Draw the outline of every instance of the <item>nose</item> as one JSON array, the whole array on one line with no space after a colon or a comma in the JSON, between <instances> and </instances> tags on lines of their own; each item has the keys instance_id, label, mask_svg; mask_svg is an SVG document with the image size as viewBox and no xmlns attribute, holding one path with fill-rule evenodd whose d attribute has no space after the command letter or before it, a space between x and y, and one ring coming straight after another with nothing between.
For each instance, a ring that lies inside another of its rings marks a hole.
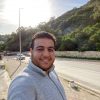
<instances>
[{"instance_id":1,"label":"nose","mask_svg":"<svg viewBox=\"0 0 100 100\"><path fill-rule=\"evenodd\" d=\"M43 53L44 56L47 57L49 56L49 52L48 49L45 49Z\"/></svg>"}]
</instances>

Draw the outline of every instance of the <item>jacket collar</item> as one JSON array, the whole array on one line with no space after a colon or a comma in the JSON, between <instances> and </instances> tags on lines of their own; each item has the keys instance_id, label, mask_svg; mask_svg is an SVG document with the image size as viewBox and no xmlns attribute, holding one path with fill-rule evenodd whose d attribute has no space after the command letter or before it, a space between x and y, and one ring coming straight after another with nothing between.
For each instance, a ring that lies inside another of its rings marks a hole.
<instances>
[{"instance_id":1,"label":"jacket collar","mask_svg":"<svg viewBox=\"0 0 100 100\"><path fill-rule=\"evenodd\" d=\"M31 70L36 72L45 76L47 75L47 73L40 68L34 64L33 64L31 60L30 59L28 66L29 70L30 68ZM54 65L49 69L48 74L51 72L53 71L55 66Z\"/></svg>"}]
</instances>

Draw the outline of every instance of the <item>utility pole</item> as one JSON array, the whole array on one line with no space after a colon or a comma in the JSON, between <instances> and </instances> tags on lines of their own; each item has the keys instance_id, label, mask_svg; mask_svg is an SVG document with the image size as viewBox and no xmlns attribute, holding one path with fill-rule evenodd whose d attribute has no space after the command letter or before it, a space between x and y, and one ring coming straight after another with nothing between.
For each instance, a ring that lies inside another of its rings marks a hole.
<instances>
[{"instance_id":1,"label":"utility pole","mask_svg":"<svg viewBox=\"0 0 100 100\"><path fill-rule=\"evenodd\" d=\"M20 48L19 52L20 50L20 55L22 51L21 44L21 38L20 25L20 12L21 8L19 8L19 33L20 31L19 36L19 50Z\"/></svg>"},{"instance_id":2,"label":"utility pole","mask_svg":"<svg viewBox=\"0 0 100 100\"><path fill-rule=\"evenodd\" d=\"M24 8L19 8L19 45L20 57L20 66L21 64L21 57L22 49L21 36L21 31L20 26L20 22L21 16L20 18L21 13L21 9L22 9Z\"/></svg>"},{"instance_id":3,"label":"utility pole","mask_svg":"<svg viewBox=\"0 0 100 100\"><path fill-rule=\"evenodd\" d=\"M21 44L21 38L20 25L20 10L24 8L19 8L19 25L18 29L19 35L19 46L20 56L19 54L20 58L20 63L13 73L12 73L10 77L12 77L16 72L20 66L21 64L21 51L22 53Z\"/></svg>"}]
</instances>

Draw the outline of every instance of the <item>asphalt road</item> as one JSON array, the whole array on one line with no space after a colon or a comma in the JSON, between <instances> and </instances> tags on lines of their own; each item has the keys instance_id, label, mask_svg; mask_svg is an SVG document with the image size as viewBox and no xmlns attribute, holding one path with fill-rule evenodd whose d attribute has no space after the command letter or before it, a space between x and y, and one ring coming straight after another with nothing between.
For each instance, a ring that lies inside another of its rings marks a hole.
<instances>
[{"instance_id":1,"label":"asphalt road","mask_svg":"<svg viewBox=\"0 0 100 100\"><path fill-rule=\"evenodd\" d=\"M80 60L70 59L66 59L60 58L62 59L56 59L55 63L56 69L56 71L60 73L61 75L67 79L72 80L73 80L77 83L91 89L100 93L100 61L86 60Z\"/></svg>"},{"instance_id":2,"label":"asphalt road","mask_svg":"<svg viewBox=\"0 0 100 100\"><path fill-rule=\"evenodd\" d=\"M73 59L61 58L56 58L55 63L54 63L56 67L55 68L58 73L63 77L69 80L72 80L77 83L84 86L85 87L92 89L92 90L100 93L100 61L86 60ZM11 59L14 61L12 63L12 61L7 64L8 66L8 68L7 69L10 74L10 77L15 70L20 64L20 62L19 61L14 58L16 57L6 57L6 60L4 61ZM20 66L19 69L17 70L17 74L19 70L20 72L26 65L28 63L29 57L26 57L26 60L22 60L21 68ZM15 72L13 76L17 75L16 74Z\"/></svg>"}]
</instances>

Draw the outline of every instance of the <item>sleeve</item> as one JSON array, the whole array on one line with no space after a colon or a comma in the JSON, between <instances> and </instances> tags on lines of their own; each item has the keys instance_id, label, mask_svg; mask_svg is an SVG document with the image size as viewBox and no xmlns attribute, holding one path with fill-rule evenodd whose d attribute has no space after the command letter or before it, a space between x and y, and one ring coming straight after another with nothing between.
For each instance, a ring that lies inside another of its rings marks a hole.
<instances>
[{"instance_id":1,"label":"sleeve","mask_svg":"<svg viewBox=\"0 0 100 100\"><path fill-rule=\"evenodd\" d=\"M9 89L8 94L7 100L36 100L36 94L35 89L31 86L20 86L22 87L11 88Z\"/></svg>"}]
</instances>

